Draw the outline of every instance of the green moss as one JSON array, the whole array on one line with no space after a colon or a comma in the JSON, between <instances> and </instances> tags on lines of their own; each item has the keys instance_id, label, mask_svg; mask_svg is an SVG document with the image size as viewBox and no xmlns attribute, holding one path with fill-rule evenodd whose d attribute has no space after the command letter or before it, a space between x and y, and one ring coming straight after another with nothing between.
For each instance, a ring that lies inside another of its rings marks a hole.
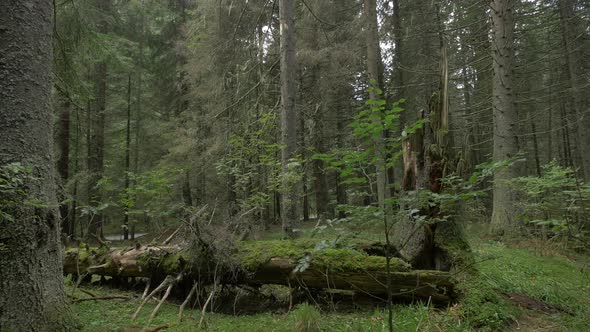
<instances>
[{"instance_id":1,"label":"green moss","mask_svg":"<svg viewBox=\"0 0 590 332\"><path fill-rule=\"evenodd\" d=\"M313 257L312 266L323 269L328 268L337 271L355 271L376 270L385 271L386 267L386 261L385 257L377 256L370 256L362 252L349 248L345 248L341 249L327 249L317 252ZM391 258L391 271L398 272L410 271L410 265L397 258Z\"/></svg>"},{"instance_id":2,"label":"green moss","mask_svg":"<svg viewBox=\"0 0 590 332\"><path fill-rule=\"evenodd\" d=\"M301 239L299 240L275 241L265 241L247 242L243 243L241 250L241 261L243 266L248 270L252 271L256 269L261 265L276 257L287 258L297 260L307 255L311 255L312 259L311 264L313 268L324 270L328 268L335 271L344 271L385 270L386 266L386 261L384 257L376 256L370 256L363 252L350 248L329 248L321 250L314 250L318 241L307 239ZM410 271L410 266L398 258L392 258L391 263L392 271Z\"/></svg>"},{"instance_id":3,"label":"green moss","mask_svg":"<svg viewBox=\"0 0 590 332\"><path fill-rule=\"evenodd\" d=\"M173 253L161 253L155 254L148 251L138 256L137 260L139 267L140 265L143 269L157 271L164 271L169 274L175 271L179 272L183 269L186 264L186 261L184 257L185 253L181 251Z\"/></svg>"},{"instance_id":4,"label":"green moss","mask_svg":"<svg viewBox=\"0 0 590 332\"><path fill-rule=\"evenodd\" d=\"M249 241L245 241L241 244L240 253L240 260L244 268L248 270L254 270L271 259L277 257L296 259L304 257L307 253L311 253L318 241L309 239L302 239L300 240L293 240Z\"/></svg>"},{"instance_id":5,"label":"green moss","mask_svg":"<svg viewBox=\"0 0 590 332\"><path fill-rule=\"evenodd\" d=\"M494 289L490 285L486 280L478 278L467 282L461 286L465 295L462 301L461 313L472 327L482 331L492 331L501 330L509 319L517 315L517 309L509 303Z\"/></svg>"},{"instance_id":6,"label":"green moss","mask_svg":"<svg viewBox=\"0 0 590 332\"><path fill-rule=\"evenodd\" d=\"M78 260L79 264L83 265L89 263L91 255L92 255L92 250L88 250L84 248L70 248L65 251L65 256L68 257L73 257L73 258Z\"/></svg>"}]
</instances>

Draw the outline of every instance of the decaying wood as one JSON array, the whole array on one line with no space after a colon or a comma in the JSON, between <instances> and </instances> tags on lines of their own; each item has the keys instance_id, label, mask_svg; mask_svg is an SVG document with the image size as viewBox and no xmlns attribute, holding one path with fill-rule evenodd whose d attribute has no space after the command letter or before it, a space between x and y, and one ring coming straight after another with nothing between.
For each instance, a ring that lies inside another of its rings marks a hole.
<instances>
[{"instance_id":1,"label":"decaying wood","mask_svg":"<svg viewBox=\"0 0 590 332\"><path fill-rule=\"evenodd\" d=\"M74 299L73 298L72 303L77 303L86 301L103 300L122 299L127 300L131 298L127 296L116 295L112 295L114 296L108 296L96 297L84 298Z\"/></svg>"},{"instance_id":2,"label":"decaying wood","mask_svg":"<svg viewBox=\"0 0 590 332\"><path fill-rule=\"evenodd\" d=\"M329 271L329 269L315 269L313 265L301 272L294 272L298 264L297 259L282 257L274 257L254 268L250 267L242 272L228 276L220 276L220 283L226 283L257 285L269 284L290 285L301 285L313 289L335 289L352 290L379 296L386 293L386 272L382 270L362 271L341 269L337 271ZM91 274L110 276L137 277L160 277L182 274L186 269L189 258L180 247L143 247L139 249L114 249L101 253L97 251L78 255L77 249L70 250L65 254L64 273L77 274L77 264L82 272L91 267L103 266L92 269ZM453 278L448 272L421 270L405 272L391 272L392 293L398 298L417 298L426 299L431 298L436 302L450 302L455 295ZM198 275L200 269L192 269L186 273L187 278L213 281L213 276ZM170 276L145 299L148 299L166 287L174 280ZM77 257L82 257L81 262L76 261ZM137 311L141 311L142 304Z\"/></svg>"}]
</instances>

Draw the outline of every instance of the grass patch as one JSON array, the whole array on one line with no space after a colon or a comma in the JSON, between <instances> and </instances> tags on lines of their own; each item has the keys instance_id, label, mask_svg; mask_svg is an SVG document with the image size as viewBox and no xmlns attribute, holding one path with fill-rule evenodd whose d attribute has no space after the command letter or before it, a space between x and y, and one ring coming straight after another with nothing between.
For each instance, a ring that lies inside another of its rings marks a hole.
<instances>
[{"instance_id":1,"label":"grass patch","mask_svg":"<svg viewBox=\"0 0 590 332\"><path fill-rule=\"evenodd\" d=\"M467 293L466 301L474 300L479 297L487 297L491 298L483 307L490 306L493 302L497 316L507 318L520 312L509 307L505 300L500 300L490 294L491 292L516 293L524 294L534 299L569 310L573 315L564 314L556 315L551 318L564 327L571 330L590 330L590 275L579 266L562 257L544 257L536 255L528 249L518 248L511 248L501 243L495 242L477 244L474 249L476 260L481 262L478 266L480 273L476 280L469 281L466 289ZM498 310L502 307L509 310ZM482 308L482 312L488 311Z\"/></svg>"}]
</instances>

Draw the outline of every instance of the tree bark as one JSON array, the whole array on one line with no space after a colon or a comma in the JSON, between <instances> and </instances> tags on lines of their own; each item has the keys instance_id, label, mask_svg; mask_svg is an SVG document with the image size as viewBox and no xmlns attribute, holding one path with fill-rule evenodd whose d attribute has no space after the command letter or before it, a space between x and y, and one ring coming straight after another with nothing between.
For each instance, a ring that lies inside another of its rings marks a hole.
<instances>
[{"instance_id":1,"label":"tree bark","mask_svg":"<svg viewBox=\"0 0 590 332\"><path fill-rule=\"evenodd\" d=\"M492 23L493 95L492 99L494 123L493 130L493 161L500 161L506 160L516 157L519 151L519 144L517 135L518 127L518 116L514 107L514 99L512 82L514 57L514 26L513 15L515 0L491 0ZM516 220L517 211L515 205L516 200L515 193L506 182L520 175L517 162L494 174L493 195L493 205L491 225L492 232L501 235L513 231L517 227Z\"/></svg>"},{"instance_id":2,"label":"tree bark","mask_svg":"<svg viewBox=\"0 0 590 332\"><path fill-rule=\"evenodd\" d=\"M31 0L27 1L4 1L0 7L0 127L0 167L16 162L33 170L28 178L19 172L24 182L20 189L25 192L24 196L1 193L2 211L13 218L0 217L0 331L66 331L71 329L64 295L62 272L63 260L59 238L60 220L57 204L54 172L53 139L53 120L50 105L52 52L53 2L48 0Z\"/></svg>"},{"instance_id":3,"label":"tree bark","mask_svg":"<svg viewBox=\"0 0 590 332\"><path fill-rule=\"evenodd\" d=\"M281 96L281 142L283 146L281 153L281 160L283 177L282 184L282 191L281 212L283 230L290 238L295 235L293 230L299 221L299 186L297 182L294 178L297 177L300 168L294 160L297 153L297 116L295 104L296 92L296 62L294 8L294 0L279 0L280 32Z\"/></svg>"}]
</instances>

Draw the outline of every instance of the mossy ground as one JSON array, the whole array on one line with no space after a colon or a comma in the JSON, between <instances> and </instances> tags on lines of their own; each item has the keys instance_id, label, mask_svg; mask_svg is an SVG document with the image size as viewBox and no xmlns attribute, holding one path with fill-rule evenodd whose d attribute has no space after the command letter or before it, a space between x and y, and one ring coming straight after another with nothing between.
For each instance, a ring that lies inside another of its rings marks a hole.
<instances>
[{"instance_id":1,"label":"mossy ground","mask_svg":"<svg viewBox=\"0 0 590 332\"><path fill-rule=\"evenodd\" d=\"M480 273L474 276L464 276L460 287L466 292L460 302L447 308L432 308L423 303L395 306L395 317L396 331L490 331L507 330L532 331L536 330L559 331L590 331L590 274L587 261L574 260L561 255L543 256L530 249L508 245L497 242L476 240L471 242L475 263ZM155 305L149 303L135 323L129 320L138 303L138 298L126 302L114 301L92 301L75 304L71 307L83 324L82 331L120 331L126 327L140 328L146 325L149 314ZM236 316L217 314L207 314L207 331L294 331L308 313L296 309L290 313L262 313L250 316ZM323 311L316 327L322 331L386 331L385 311L360 308L351 313ZM187 321L176 324L178 305L167 303L163 307L151 326L171 324L167 331L196 331L200 314L197 310L186 310ZM517 293L565 309L548 314L520 307L504 295L510 293ZM117 292L106 289L92 289L99 294ZM285 248L286 252L300 253L300 248Z\"/></svg>"}]
</instances>

